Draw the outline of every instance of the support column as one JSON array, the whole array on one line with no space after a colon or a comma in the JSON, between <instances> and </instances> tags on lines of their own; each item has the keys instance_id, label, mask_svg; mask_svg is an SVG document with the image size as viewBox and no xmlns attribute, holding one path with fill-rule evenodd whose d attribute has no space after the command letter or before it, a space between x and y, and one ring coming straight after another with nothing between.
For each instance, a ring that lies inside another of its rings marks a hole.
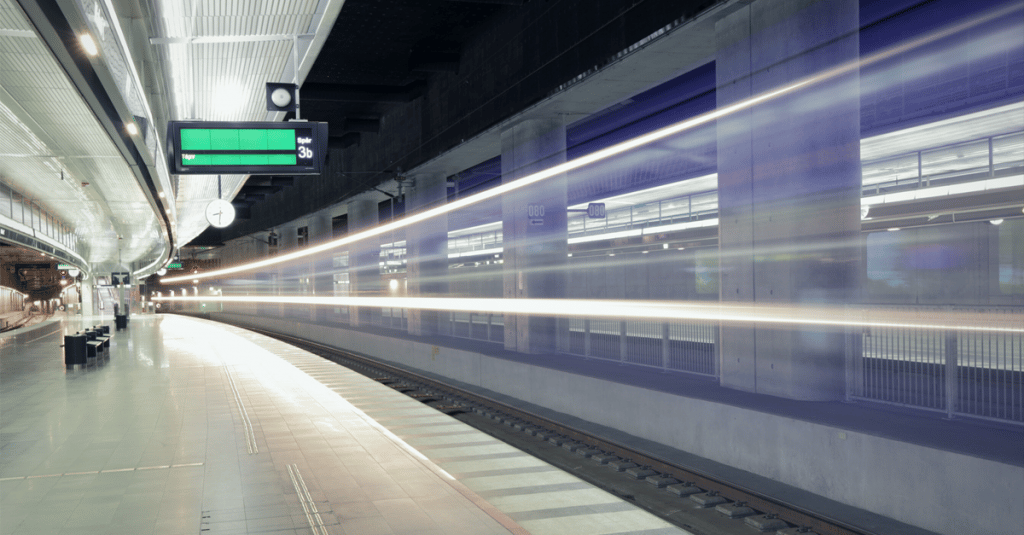
<instances>
[{"instance_id":1,"label":"support column","mask_svg":"<svg viewBox=\"0 0 1024 535\"><path fill-rule=\"evenodd\" d=\"M296 294L297 283L294 271L294 266L290 264L286 264L277 268L277 295L290 296ZM283 255L293 251L297 248L297 227L293 225L283 226L278 229L279 237L279 254ZM280 318L292 316L291 311L294 305L280 304L278 312Z\"/></svg>"},{"instance_id":2,"label":"support column","mask_svg":"<svg viewBox=\"0 0 1024 535\"><path fill-rule=\"evenodd\" d=\"M565 298L567 257L567 177L563 174L502 197L503 231L503 295L505 299L522 298ZM564 162L566 144L564 119L559 116L551 119L532 119L521 122L502 132L502 182L506 183ZM550 353L558 350L560 340L566 340L565 322L552 317L505 314L504 319L505 348L524 353Z\"/></svg>"},{"instance_id":3,"label":"support column","mask_svg":"<svg viewBox=\"0 0 1024 535\"><path fill-rule=\"evenodd\" d=\"M855 69L717 120L720 221L721 301L769 309L774 305L843 305L853 302L859 290L860 240L860 131L859 72ZM777 90L859 59L858 0L757 0L717 23L717 104L719 108ZM768 324L723 322L720 332L720 374L722 386L802 400L842 400L845 380L843 329Z\"/></svg>"},{"instance_id":4,"label":"support column","mask_svg":"<svg viewBox=\"0 0 1024 535\"><path fill-rule=\"evenodd\" d=\"M380 295L381 286L379 262L379 238L371 238L353 244L349 249L349 267L350 295L356 297L374 297ZM378 224L378 203L373 200L356 200L348 203L348 233L353 234ZM351 326L368 325L375 325L379 323L380 308L371 307L350 307L349 312Z\"/></svg>"},{"instance_id":5,"label":"support column","mask_svg":"<svg viewBox=\"0 0 1024 535\"><path fill-rule=\"evenodd\" d=\"M96 275L92 275L88 280L81 282L81 314L85 316L94 315L96 312L94 308L94 286L93 282Z\"/></svg>"},{"instance_id":6,"label":"support column","mask_svg":"<svg viewBox=\"0 0 1024 535\"><path fill-rule=\"evenodd\" d=\"M309 262L309 269L310 287L312 295L320 297L333 296L333 280L331 271L332 263L332 255L320 254L313 257ZM333 238L332 220L329 213L322 211L310 215L308 220L309 246L321 244ZM309 311L311 320L319 323L326 320L327 308L322 306L312 306Z\"/></svg>"},{"instance_id":7,"label":"support column","mask_svg":"<svg viewBox=\"0 0 1024 535\"><path fill-rule=\"evenodd\" d=\"M406 228L407 294L411 297L445 297L449 296L447 241L448 226L446 215ZM408 214L420 212L447 203L447 177L442 173L414 175L414 187L408 192L406 208ZM408 334L429 336L448 333L447 314L434 310L409 310L408 315Z\"/></svg>"},{"instance_id":8,"label":"support column","mask_svg":"<svg viewBox=\"0 0 1024 535\"><path fill-rule=\"evenodd\" d=\"M255 282L249 286L245 288L245 295L260 296L274 295L275 291L275 285L276 269L271 269L254 271L253 277ZM253 256L245 260L252 261L265 259L270 257L270 232L260 232L253 235L252 246ZM253 311L257 314L266 314L270 305L258 302L246 308Z\"/></svg>"}]
</instances>

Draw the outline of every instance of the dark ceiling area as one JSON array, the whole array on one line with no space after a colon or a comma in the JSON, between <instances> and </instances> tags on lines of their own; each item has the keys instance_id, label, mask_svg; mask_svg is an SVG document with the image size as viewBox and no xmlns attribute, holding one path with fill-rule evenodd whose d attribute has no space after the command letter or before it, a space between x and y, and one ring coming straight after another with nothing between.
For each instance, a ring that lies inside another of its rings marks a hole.
<instances>
[{"instance_id":1,"label":"dark ceiling area","mask_svg":"<svg viewBox=\"0 0 1024 535\"><path fill-rule=\"evenodd\" d=\"M495 17L508 16L510 10L522 5L527 0L347 0L300 92L301 118L313 121L329 122L330 131L329 148L340 150L359 145L363 134L379 133L381 120L388 110L423 96L427 86L427 78L434 73L458 73L463 45L481 25ZM294 177L266 177L252 176L233 201L241 218L247 217L251 206L296 183ZM295 118L290 112L285 119Z\"/></svg>"}]
</instances>

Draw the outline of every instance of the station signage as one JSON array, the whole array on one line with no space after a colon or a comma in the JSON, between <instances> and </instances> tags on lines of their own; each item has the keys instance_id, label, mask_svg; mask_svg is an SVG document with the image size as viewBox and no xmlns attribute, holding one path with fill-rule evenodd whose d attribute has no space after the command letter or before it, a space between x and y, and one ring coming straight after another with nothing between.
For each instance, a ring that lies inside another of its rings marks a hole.
<instances>
[{"instance_id":1,"label":"station signage","mask_svg":"<svg viewBox=\"0 0 1024 535\"><path fill-rule=\"evenodd\" d=\"M183 175L243 174L254 175L316 175L321 173L326 154L328 139L327 123L319 122L219 122L173 121L168 124L168 161L172 174Z\"/></svg>"}]
</instances>

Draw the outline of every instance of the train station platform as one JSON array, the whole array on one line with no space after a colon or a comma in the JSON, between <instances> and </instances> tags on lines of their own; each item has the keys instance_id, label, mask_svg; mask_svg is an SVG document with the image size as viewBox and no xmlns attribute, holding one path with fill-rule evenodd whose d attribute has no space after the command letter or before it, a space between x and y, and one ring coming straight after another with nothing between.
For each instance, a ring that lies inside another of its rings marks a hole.
<instances>
[{"instance_id":1,"label":"train station platform","mask_svg":"<svg viewBox=\"0 0 1024 535\"><path fill-rule=\"evenodd\" d=\"M134 315L127 330L115 332L108 359L78 370L64 369L60 335L97 323L101 318L71 317L38 325L36 334L0 339L0 408L0 534L183 534L462 534L614 534L662 535L687 533L618 498L364 376L282 342L235 327L182 316Z\"/></svg>"}]
</instances>

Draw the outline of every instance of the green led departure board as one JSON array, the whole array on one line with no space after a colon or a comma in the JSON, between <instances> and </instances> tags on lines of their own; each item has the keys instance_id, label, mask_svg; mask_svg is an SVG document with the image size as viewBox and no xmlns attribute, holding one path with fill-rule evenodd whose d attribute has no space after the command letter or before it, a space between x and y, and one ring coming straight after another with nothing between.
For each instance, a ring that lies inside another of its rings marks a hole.
<instances>
[{"instance_id":1,"label":"green led departure board","mask_svg":"<svg viewBox=\"0 0 1024 535\"><path fill-rule=\"evenodd\" d=\"M172 122L169 126L169 159L173 174L273 174L296 175L319 174L327 146L327 123L303 122L275 123L223 123L201 122Z\"/></svg>"}]
</instances>

